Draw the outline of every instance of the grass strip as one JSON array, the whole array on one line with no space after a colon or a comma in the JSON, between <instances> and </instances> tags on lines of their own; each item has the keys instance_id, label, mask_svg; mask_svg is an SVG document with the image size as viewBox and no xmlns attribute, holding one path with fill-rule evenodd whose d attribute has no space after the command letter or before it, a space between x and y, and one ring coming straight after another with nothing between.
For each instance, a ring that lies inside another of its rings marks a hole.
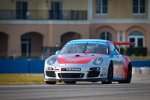
<instances>
[{"instance_id":1,"label":"grass strip","mask_svg":"<svg viewBox=\"0 0 150 100\"><path fill-rule=\"evenodd\" d=\"M132 60L150 60L150 56L144 56L146 57L140 56L130 56L129 58Z\"/></svg>"},{"instance_id":2,"label":"grass strip","mask_svg":"<svg viewBox=\"0 0 150 100\"><path fill-rule=\"evenodd\" d=\"M29 85L36 84L45 84L45 82L43 80L44 77L43 74L0 74L0 85L27 85L31 84Z\"/></svg>"}]
</instances>

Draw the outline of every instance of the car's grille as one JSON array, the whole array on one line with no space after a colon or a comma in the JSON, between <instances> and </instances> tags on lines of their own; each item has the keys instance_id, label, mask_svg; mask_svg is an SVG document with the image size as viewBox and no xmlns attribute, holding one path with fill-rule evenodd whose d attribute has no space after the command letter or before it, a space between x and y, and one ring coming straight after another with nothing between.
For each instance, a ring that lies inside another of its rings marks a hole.
<instances>
[{"instance_id":1,"label":"car's grille","mask_svg":"<svg viewBox=\"0 0 150 100\"><path fill-rule=\"evenodd\" d=\"M58 76L61 78L83 78L84 74L82 73L58 73Z\"/></svg>"},{"instance_id":2,"label":"car's grille","mask_svg":"<svg viewBox=\"0 0 150 100\"><path fill-rule=\"evenodd\" d=\"M53 71L46 71L46 75L49 77L56 77L55 72Z\"/></svg>"},{"instance_id":3,"label":"car's grille","mask_svg":"<svg viewBox=\"0 0 150 100\"><path fill-rule=\"evenodd\" d=\"M98 77L100 73L100 71L89 71L87 75L87 77Z\"/></svg>"}]
</instances>

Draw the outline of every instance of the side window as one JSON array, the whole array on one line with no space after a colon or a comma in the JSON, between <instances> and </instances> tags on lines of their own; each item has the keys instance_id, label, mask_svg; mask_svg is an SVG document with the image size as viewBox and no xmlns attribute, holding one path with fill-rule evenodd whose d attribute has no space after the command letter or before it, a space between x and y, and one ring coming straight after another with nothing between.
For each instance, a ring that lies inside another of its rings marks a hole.
<instances>
[{"instance_id":1,"label":"side window","mask_svg":"<svg viewBox=\"0 0 150 100\"><path fill-rule=\"evenodd\" d=\"M111 42L110 44L110 51L114 51L115 48L113 44Z\"/></svg>"},{"instance_id":2,"label":"side window","mask_svg":"<svg viewBox=\"0 0 150 100\"><path fill-rule=\"evenodd\" d=\"M113 44L111 42L110 44L110 50L111 54L115 55L119 55L120 54Z\"/></svg>"}]
</instances>

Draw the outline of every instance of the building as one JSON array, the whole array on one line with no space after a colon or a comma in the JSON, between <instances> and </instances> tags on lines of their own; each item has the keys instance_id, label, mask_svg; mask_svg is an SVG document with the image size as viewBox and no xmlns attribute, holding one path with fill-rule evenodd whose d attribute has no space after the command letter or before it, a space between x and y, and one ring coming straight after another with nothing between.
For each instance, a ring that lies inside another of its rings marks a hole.
<instances>
[{"instance_id":1,"label":"building","mask_svg":"<svg viewBox=\"0 0 150 100\"><path fill-rule=\"evenodd\" d=\"M150 55L150 39L149 41L150 35L150 0L0 0L0 56L41 56L43 50L52 49L56 47L60 47L64 45L68 41L74 39L84 38L107 39L113 41L126 41L135 42L136 47L148 47L148 55Z\"/></svg>"}]
</instances>

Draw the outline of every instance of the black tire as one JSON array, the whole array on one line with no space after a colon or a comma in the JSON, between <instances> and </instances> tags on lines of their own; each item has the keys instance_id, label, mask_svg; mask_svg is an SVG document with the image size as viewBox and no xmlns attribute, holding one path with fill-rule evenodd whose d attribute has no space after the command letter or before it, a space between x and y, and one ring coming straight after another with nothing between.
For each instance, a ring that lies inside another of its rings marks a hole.
<instances>
[{"instance_id":1,"label":"black tire","mask_svg":"<svg viewBox=\"0 0 150 100\"><path fill-rule=\"evenodd\" d=\"M56 81L45 81L46 84L52 85L56 84Z\"/></svg>"},{"instance_id":2,"label":"black tire","mask_svg":"<svg viewBox=\"0 0 150 100\"><path fill-rule=\"evenodd\" d=\"M107 78L105 81L102 81L102 84L112 84L113 78L113 64L111 62L108 69L108 73Z\"/></svg>"},{"instance_id":3,"label":"black tire","mask_svg":"<svg viewBox=\"0 0 150 100\"><path fill-rule=\"evenodd\" d=\"M65 84L75 84L77 82L75 81L64 81Z\"/></svg>"},{"instance_id":4,"label":"black tire","mask_svg":"<svg viewBox=\"0 0 150 100\"><path fill-rule=\"evenodd\" d=\"M125 80L119 81L117 82L122 83L130 83L132 78L132 65L130 63L128 67L127 78Z\"/></svg>"}]
</instances>

